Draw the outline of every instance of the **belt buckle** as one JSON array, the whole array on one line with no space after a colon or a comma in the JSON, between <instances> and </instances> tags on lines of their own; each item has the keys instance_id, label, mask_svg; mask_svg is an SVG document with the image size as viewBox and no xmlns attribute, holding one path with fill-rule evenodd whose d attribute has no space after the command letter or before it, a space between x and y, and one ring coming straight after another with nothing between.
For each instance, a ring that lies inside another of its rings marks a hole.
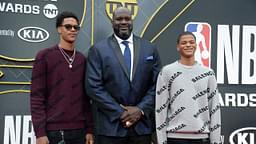
<instances>
[{"instance_id":1,"label":"belt buckle","mask_svg":"<svg viewBox=\"0 0 256 144\"><path fill-rule=\"evenodd\" d=\"M64 135L64 131L60 130L60 132L62 140L57 143L58 144L65 144Z\"/></svg>"}]
</instances>

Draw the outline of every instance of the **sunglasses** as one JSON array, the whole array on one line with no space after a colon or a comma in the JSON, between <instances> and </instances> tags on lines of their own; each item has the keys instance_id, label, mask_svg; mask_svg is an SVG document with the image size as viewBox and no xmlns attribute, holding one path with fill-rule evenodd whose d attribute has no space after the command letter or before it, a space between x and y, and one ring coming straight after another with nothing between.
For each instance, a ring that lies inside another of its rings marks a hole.
<instances>
[{"instance_id":1,"label":"sunglasses","mask_svg":"<svg viewBox=\"0 0 256 144\"><path fill-rule=\"evenodd\" d=\"M73 27L75 29L73 30L79 31L80 30L80 26L78 25L64 24L66 25L60 25L62 26L66 28L66 29L70 31L70 29L71 31Z\"/></svg>"}]
</instances>

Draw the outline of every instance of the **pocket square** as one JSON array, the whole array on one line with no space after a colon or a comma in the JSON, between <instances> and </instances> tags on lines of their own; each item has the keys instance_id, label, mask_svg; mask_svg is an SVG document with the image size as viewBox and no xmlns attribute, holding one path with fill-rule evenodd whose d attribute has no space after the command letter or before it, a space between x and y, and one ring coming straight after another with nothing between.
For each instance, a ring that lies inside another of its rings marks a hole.
<instances>
[{"instance_id":1,"label":"pocket square","mask_svg":"<svg viewBox=\"0 0 256 144\"><path fill-rule=\"evenodd\" d=\"M153 60L153 56L149 56L145 58L147 59L145 60Z\"/></svg>"}]
</instances>

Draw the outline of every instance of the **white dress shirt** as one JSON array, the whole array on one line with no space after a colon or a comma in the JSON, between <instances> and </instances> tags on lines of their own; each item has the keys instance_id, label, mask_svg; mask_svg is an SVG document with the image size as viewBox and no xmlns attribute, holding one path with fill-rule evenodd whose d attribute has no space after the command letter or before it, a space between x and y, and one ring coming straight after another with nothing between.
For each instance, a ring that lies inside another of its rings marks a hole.
<instances>
[{"instance_id":1,"label":"white dress shirt","mask_svg":"<svg viewBox=\"0 0 256 144\"><path fill-rule=\"evenodd\" d=\"M117 35L114 34L115 37L119 45L119 46L121 49L122 54L124 55L125 45L121 43L124 41L128 41L130 43L128 43L131 54L131 68L130 77L130 81L132 81L133 64L134 57L134 53L133 38L133 34L131 34L131 35L128 39L124 40L120 39Z\"/></svg>"}]
</instances>

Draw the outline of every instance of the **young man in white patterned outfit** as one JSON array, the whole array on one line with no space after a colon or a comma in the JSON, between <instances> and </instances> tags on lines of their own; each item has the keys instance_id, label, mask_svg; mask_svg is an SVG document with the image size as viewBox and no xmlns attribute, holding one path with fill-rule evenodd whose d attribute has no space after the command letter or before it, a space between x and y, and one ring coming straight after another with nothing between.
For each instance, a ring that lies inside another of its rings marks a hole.
<instances>
[{"instance_id":1,"label":"young man in white patterned outfit","mask_svg":"<svg viewBox=\"0 0 256 144\"><path fill-rule=\"evenodd\" d=\"M180 59L177 61L164 67L158 77L156 91L156 127L158 144L219 144L220 142L221 123L219 98L216 80L214 72L210 69L201 65L195 61L196 39L194 35L190 32L183 32L178 36L177 43L177 49L180 55Z\"/></svg>"}]
</instances>

